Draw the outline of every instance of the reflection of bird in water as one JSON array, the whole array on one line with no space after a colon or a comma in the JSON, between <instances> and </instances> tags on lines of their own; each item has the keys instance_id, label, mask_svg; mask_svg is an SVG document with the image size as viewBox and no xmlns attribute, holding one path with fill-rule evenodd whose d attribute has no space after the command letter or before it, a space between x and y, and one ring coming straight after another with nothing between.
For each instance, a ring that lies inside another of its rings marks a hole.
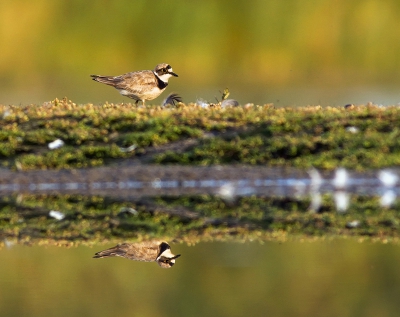
<instances>
[{"instance_id":1,"label":"reflection of bird in water","mask_svg":"<svg viewBox=\"0 0 400 317\"><path fill-rule=\"evenodd\" d=\"M171 66L165 63L162 63L157 65L153 71L149 70L140 71L127 73L119 76L113 76L91 75L92 79L98 82L112 86L118 90L119 90L120 94L136 100L136 103L142 101L144 106L146 100L152 100L159 96L167 87L169 78L173 76L178 77L177 73L174 73Z\"/></svg>"},{"instance_id":2,"label":"reflection of bird in water","mask_svg":"<svg viewBox=\"0 0 400 317\"><path fill-rule=\"evenodd\" d=\"M98 252L95 254L94 258L102 258L116 256L123 257L132 260L150 262L156 261L162 268L168 268L172 267L175 263L175 259L179 257L180 254L175 256L171 253L169 244L165 242L143 242L141 243L136 243L132 244L128 243L119 244L116 246L106 250Z\"/></svg>"}]
</instances>

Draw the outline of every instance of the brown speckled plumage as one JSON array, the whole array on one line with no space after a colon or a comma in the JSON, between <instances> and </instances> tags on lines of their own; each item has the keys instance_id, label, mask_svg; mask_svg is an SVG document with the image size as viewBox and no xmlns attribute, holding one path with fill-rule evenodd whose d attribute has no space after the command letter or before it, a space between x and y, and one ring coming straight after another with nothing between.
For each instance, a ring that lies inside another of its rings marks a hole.
<instances>
[{"instance_id":1,"label":"brown speckled plumage","mask_svg":"<svg viewBox=\"0 0 400 317\"><path fill-rule=\"evenodd\" d=\"M134 244L126 243L118 244L117 246L98 252L95 254L94 258L99 258L112 257L117 256L126 258L132 260L150 262L157 262L161 267L165 268L169 268L175 264L175 259L181 255L176 255L176 256L171 253L169 244L165 242L152 242L132 243Z\"/></svg>"}]
</instances>

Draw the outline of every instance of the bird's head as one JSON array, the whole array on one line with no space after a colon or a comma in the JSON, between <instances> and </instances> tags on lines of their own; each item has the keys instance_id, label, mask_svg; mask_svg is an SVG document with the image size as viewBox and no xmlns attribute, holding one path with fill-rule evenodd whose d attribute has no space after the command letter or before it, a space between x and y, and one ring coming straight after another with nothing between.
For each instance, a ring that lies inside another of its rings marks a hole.
<instances>
[{"instance_id":1,"label":"bird's head","mask_svg":"<svg viewBox=\"0 0 400 317\"><path fill-rule=\"evenodd\" d=\"M164 82L168 82L168 79L173 76L178 77L178 75L177 74L173 72L172 68L169 64L163 63L161 63L156 66L154 70L154 74L161 80Z\"/></svg>"}]
</instances>

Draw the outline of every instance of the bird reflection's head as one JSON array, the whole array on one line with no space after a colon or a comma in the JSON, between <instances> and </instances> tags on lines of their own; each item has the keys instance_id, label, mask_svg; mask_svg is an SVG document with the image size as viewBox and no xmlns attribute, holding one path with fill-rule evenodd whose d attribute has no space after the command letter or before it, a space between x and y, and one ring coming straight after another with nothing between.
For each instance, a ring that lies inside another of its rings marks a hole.
<instances>
[{"instance_id":1,"label":"bird reflection's head","mask_svg":"<svg viewBox=\"0 0 400 317\"><path fill-rule=\"evenodd\" d=\"M175 263L175 259L176 259L181 256L180 254L176 255L173 255L170 250L169 245L165 243L164 246L162 243L161 247L162 249L160 254L157 258L156 261L159 265L160 267L164 268L168 268L172 267Z\"/></svg>"}]
</instances>

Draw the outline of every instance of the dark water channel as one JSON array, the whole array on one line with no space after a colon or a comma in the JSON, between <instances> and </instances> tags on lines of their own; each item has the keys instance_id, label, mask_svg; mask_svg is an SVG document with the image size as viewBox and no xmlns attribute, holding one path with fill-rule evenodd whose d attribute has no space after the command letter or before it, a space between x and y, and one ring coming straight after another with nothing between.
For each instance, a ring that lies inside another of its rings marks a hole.
<instances>
[{"instance_id":1,"label":"dark water channel","mask_svg":"<svg viewBox=\"0 0 400 317\"><path fill-rule=\"evenodd\" d=\"M216 195L228 200L237 197L249 196L253 195L289 197L312 197L312 209L319 209L321 202L320 194L330 193L334 196L336 208L340 211L348 209L350 194L382 197L380 203L382 207L391 206L395 201L400 191L400 184L399 180L400 172L396 169L389 169L359 173L340 168L333 172L320 172L314 169L307 171L291 169L242 166L213 166L207 167L134 165L122 167L109 167L75 170L12 172L8 170L0 170L0 196L8 196L14 194L65 194L98 195L113 197L135 198L139 197L196 195L207 194Z\"/></svg>"}]
</instances>

